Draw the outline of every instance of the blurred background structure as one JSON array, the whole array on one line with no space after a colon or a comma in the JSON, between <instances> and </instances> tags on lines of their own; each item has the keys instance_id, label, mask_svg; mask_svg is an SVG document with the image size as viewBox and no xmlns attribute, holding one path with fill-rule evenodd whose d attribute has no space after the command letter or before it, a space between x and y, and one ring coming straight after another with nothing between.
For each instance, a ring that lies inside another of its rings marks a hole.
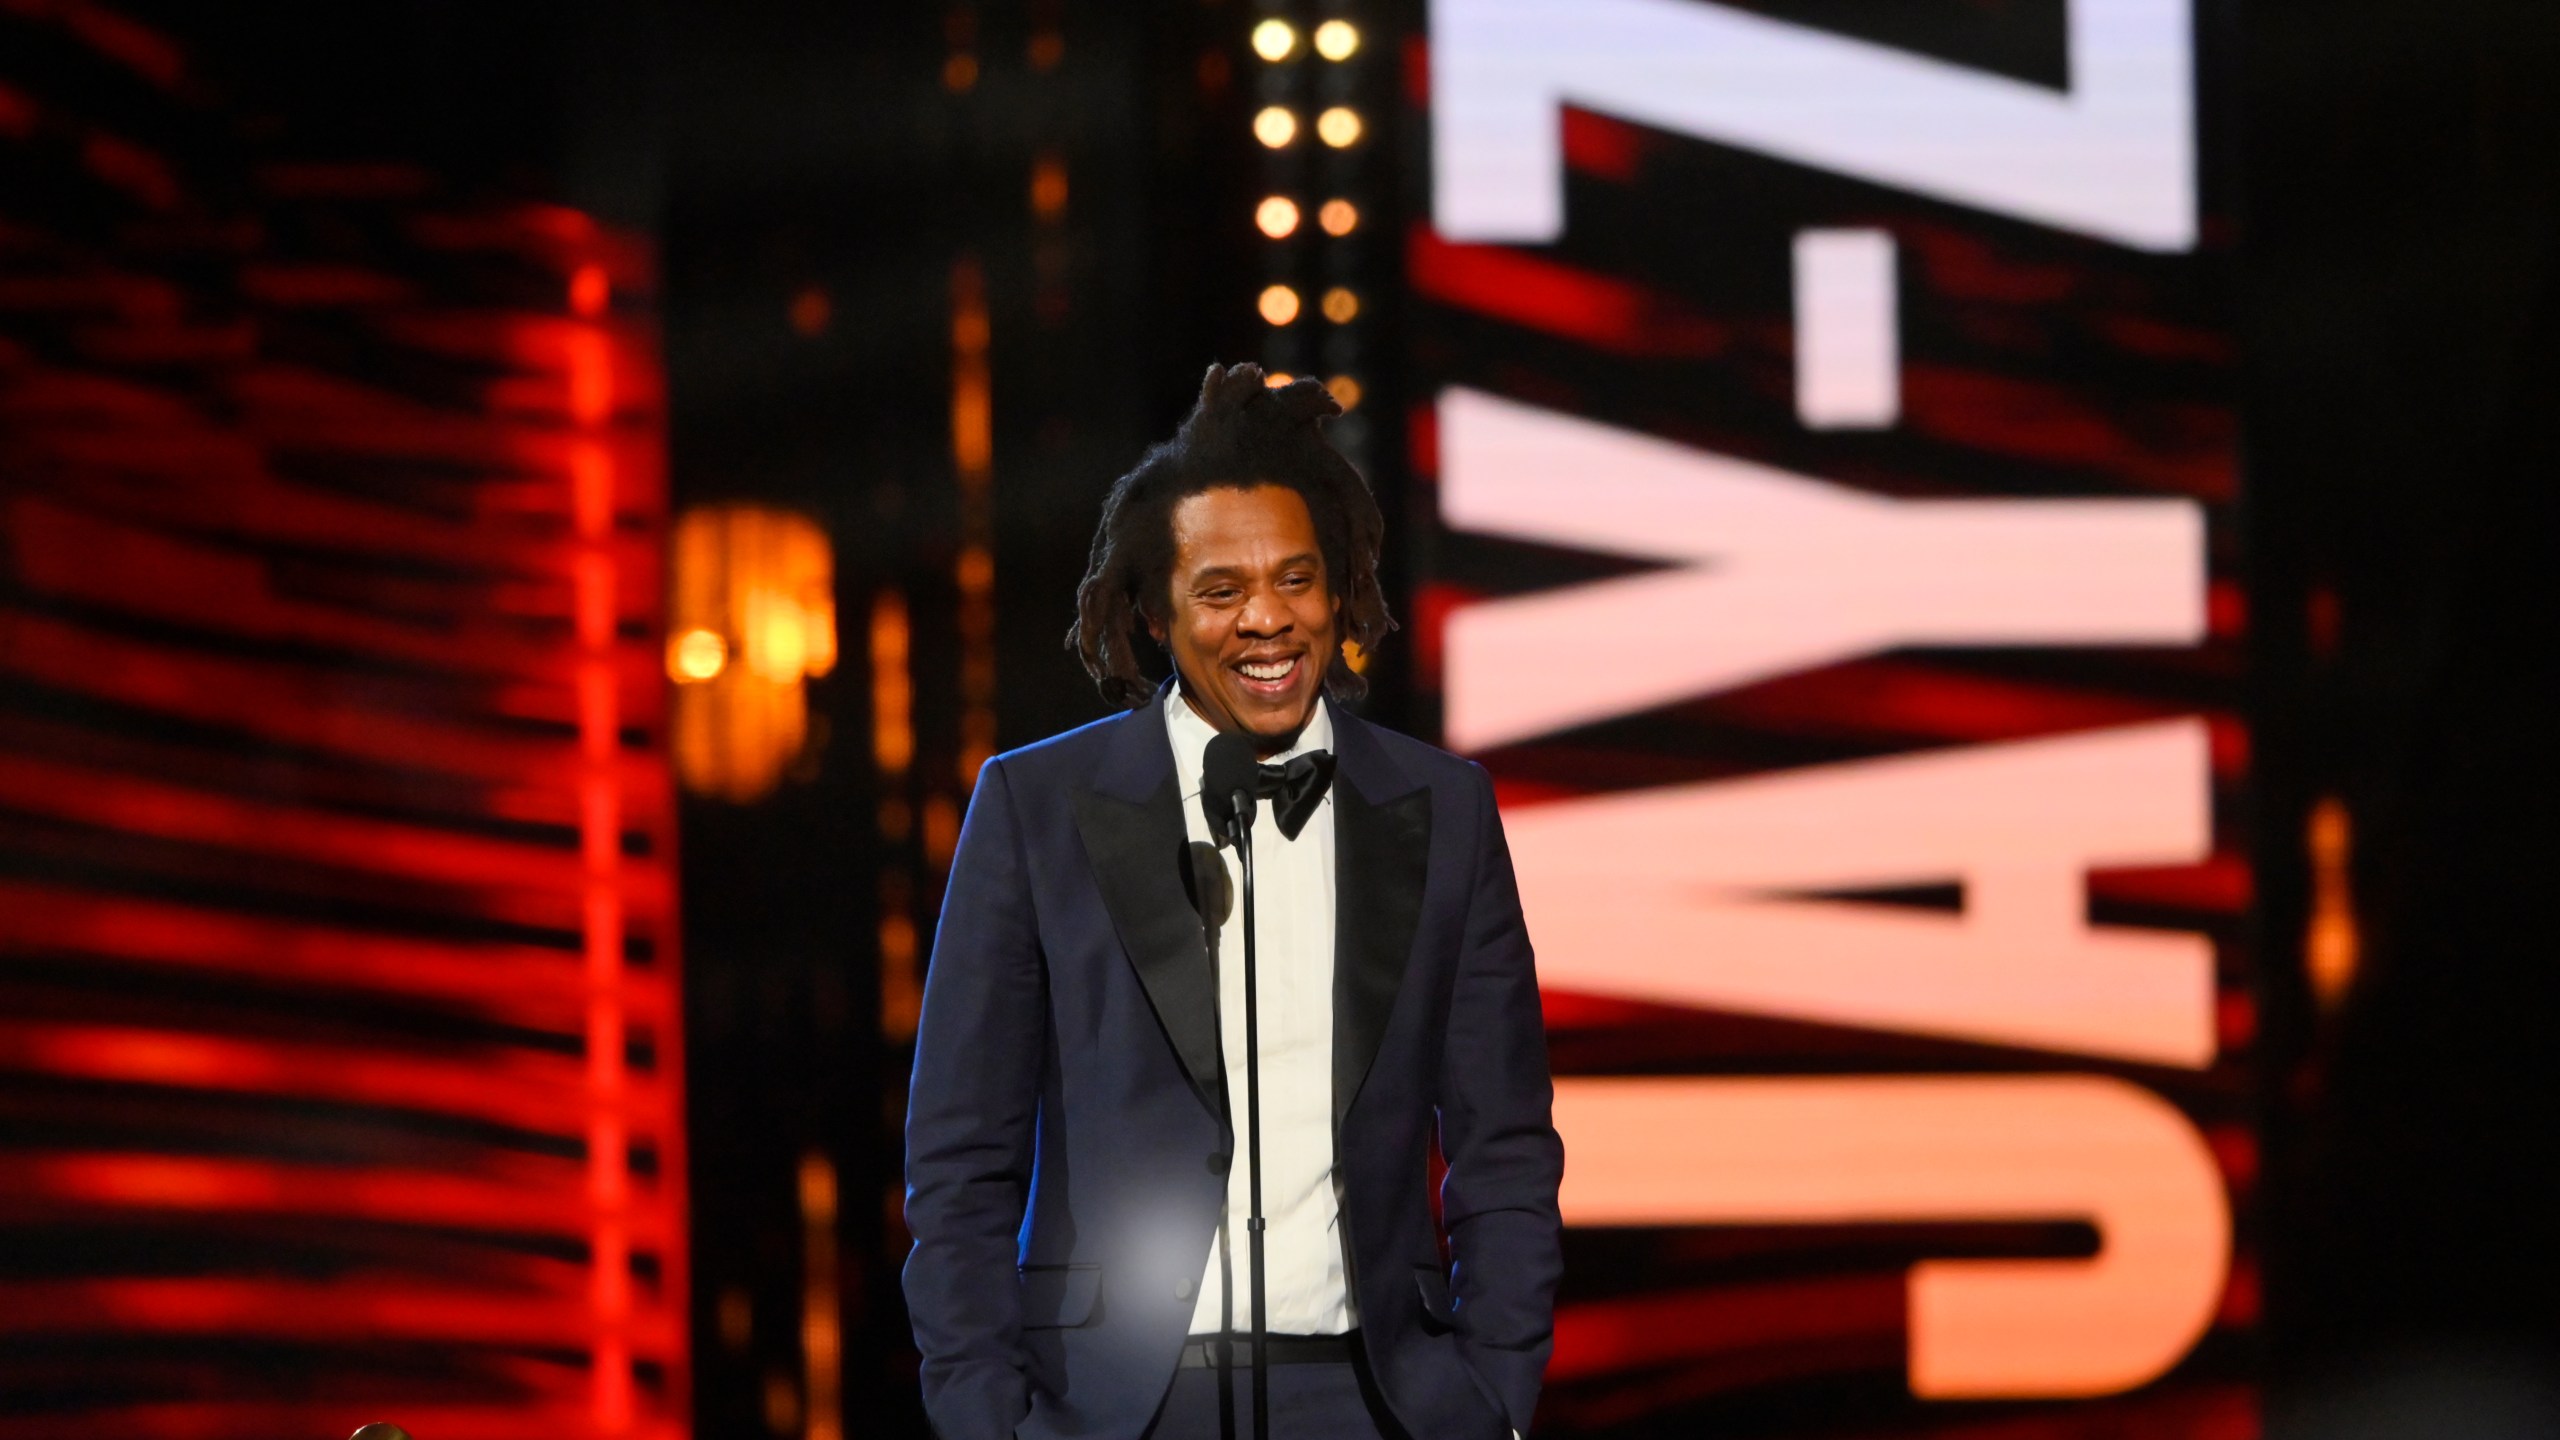
<instances>
[{"instance_id":1,"label":"blurred background structure","mask_svg":"<svg viewBox=\"0 0 2560 1440\"><path fill-rule=\"evenodd\" d=\"M270 1440L395 1419L421 1437L923 1437L898 1286L903 1081L943 876L981 762L1101 712L1061 642L1102 488L1179 419L1212 358L1324 378L1347 410L1332 432L1382 496L1400 635L1365 664L1376 718L1481 758L1497 778L1539 948L1568 1151L1568 1279L1541 1433L1610 1437L2560 1435L2560 969L2551 962L2560 441L2560 13L2515 0L936 0L936 4L0 0L0 1435Z\"/></svg>"}]
</instances>

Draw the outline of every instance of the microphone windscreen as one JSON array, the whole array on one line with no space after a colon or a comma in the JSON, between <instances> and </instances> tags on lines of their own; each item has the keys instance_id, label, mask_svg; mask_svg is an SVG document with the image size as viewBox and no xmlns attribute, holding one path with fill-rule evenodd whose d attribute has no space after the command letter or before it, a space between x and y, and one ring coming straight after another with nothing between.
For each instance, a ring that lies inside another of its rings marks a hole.
<instances>
[{"instance_id":1,"label":"microphone windscreen","mask_svg":"<svg viewBox=\"0 0 2560 1440\"><path fill-rule=\"evenodd\" d=\"M1214 832L1223 837L1232 823L1252 824L1259 766L1250 740L1241 734L1223 732L1212 738L1205 750L1201 789L1202 802ZM1242 815L1235 814L1234 798L1240 790L1245 800Z\"/></svg>"}]
</instances>

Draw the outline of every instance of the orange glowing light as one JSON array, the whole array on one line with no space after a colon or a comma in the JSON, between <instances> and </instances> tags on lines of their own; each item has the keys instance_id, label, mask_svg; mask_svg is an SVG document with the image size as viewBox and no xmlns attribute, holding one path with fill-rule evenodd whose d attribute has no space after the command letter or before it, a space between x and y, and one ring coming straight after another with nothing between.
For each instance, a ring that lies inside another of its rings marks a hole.
<instances>
[{"instance_id":1,"label":"orange glowing light","mask_svg":"<svg viewBox=\"0 0 2560 1440\"><path fill-rule=\"evenodd\" d=\"M1337 324L1348 323L1359 314L1360 304L1356 294L1348 288L1337 286L1327 290L1321 301L1322 312L1327 320Z\"/></svg>"},{"instance_id":2,"label":"orange glowing light","mask_svg":"<svg viewBox=\"0 0 2560 1440\"><path fill-rule=\"evenodd\" d=\"M1357 112L1348 107L1337 106L1326 109L1318 118L1316 127L1320 139L1328 146L1339 149L1351 146L1359 140L1363 132L1363 124Z\"/></svg>"},{"instance_id":3,"label":"orange glowing light","mask_svg":"<svg viewBox=\"0 0 2560 1440\"><path fill-rule=\"evenodd\" d=\"M838 1186L835 1168L825 1155L815 1151L804 1153L799 1170L799 1193L803 1224L803 1283L804 1440L842 1440L842 1326L837 1235Z\"/></svg>"},{"instance_id":4,"label":"orange glowing light","mask_svg":"<svg viewBox=\"0 0 2560 1440\"><path fill-rule=\"evenodd\" d=\"M874 765L885 775L902 775L912 763L914 748L912 717L912 682L909 670L909 621L904 597L895 589L883 589L874 598L870 620Z\"/></svg>"},{"instance_id":5,"label":"orange glowing light","mask_svg":"<svg viewBox=\"0 0 2560 1440\"><path fill-rule=\"evenodd\" d=\"M1294 112L1283 106L1274 105L1263 108L1255 117L1253 128L1257 140L1268 148L1277 149L1289 146L1297 136L1298 120Z\"/></svg>"},{"instance_id":6,"label":"orange glowing light","mask_svg":"<svg viewBox=\"0 0 2560 1440\"><path fill-rule=\"evenodd\" d=\"M728 664L728 646L726 640L714 630L696 627L679 633L670 640L668 667L670 678L679 683L698 683L716 678Z\"/></svg>"},{"instance_id":7,"label":"orange glowing light","mask_svg":"<svg viewBox=\"0 0 2560 1440\"><path fill-rule=\"evenodd\" d=\"M1251 44L1256 53L1267 62L1278 62L1290 57L1298 43L1295 29L1283 20L1266 19L1255 26L1251 34Z\"/></svg>"},{"instance_id":8,"label":"orange glowing light","mask_svg":"<svg viewBox=\"0 0 2560 1440\"><path fill-rule=\"evenodd\" d=\"M1274 284L1263 290L1258 299L1258 310L1264 321L1275 326L1285 326L1294 322L1300 313L1301 305L1300 297L1294 289L1286 285Z\"/></svg>"},{"instance_id":9,"label":"orange glowing light","mask_svg":"<svg viewBox=\"0 0 2560 1440\"><path fill-rule=\"evenodd\" d=\"M960 742L954 757L957 783L965 790L974 785L980 765L995 752L997 668L995 630L992 480L993 395L988 347L992 329L983 268L974 256L963 256L953 267L951 289L953 338L952 385L953 461L958 490L961 545L954 561L959 600L956 617L959 643Z\"/></svg>"},{"instance_id":10,"label":"orange glowing light","mask_svg":"<svg viewBox=\"0 0 2560 1440\"><path fill-rule=\"evenodd\" d=\"M1278 389L1294 383L1296 377L1286 371L1273 371L1266 374L1265 379L1267 388Z\"/></svg>"},{"instance_id":11,"label":"orange glowing light","mask_svg":"<svg viewBox=\"0 0 2560 1440\"><path fill-rule=\"evenodd\" d=\"M1053 221L1063 216L1067 208L1069 191L1067 170L1063 159L1054 154L1042 154L1034 163L1030 188L1030 202L1035 215L1045 221Z\"/></svg>"},{"instance_id":12,"label":"orange glowing light","mask_svg":"<svg viewBox=\"0 0 2560 1440\"><path fill-rule=\"evenodd\" d=\"M1036 72L1046 72L1055 68L1062 62L1065 50L1063 35L1055 28L1045 28L1034 34L1028 45L1026 57L1030 68Z\"/></svg>"},{"instance_id":13,"label":"orange glowing light","mask_svg":"<svg viewBox=\"0 0 2560 1440\"><path fill-rule=\"evenodd\" d=\"M2351 820L2342 799L2325 795L2316 803L2309 818L2307 839L2312 863L2312 910L2305 942L2305 962L2313 994L2323 1009L2334 1009L2351 986L2358 971L2360 943L2349 880L2352 845Z\"/></svg>"},{"instance_id":14,"label":"orange glowing light","mask_svg":"<svg viewBox=\"0 0 2560 1440\"><path fill-rule=\"evenodd\" d=\"M1275 239L1285 238L1296 231L1300 221L1299 207L1291 200L1282 196L1269 196L1259 203L1255 216L1257 228L1268 237Z\"/></svg>"},{"instance_id":15,"label":"orange glowing light","mask_svg":"<svg viewBox=\"0 0 2560 1440\"><path fill-rule=\"evenodd\" d=\"M979 64L974 54L959 52L948 56L942 71L942 83L947 90L955 94L965 94L973 88L979 76Z\"/></svg>"},{"instance_id":16,"label":"orange glowing light","mask_svg":"<svg viewBox=\"0 0 2560 1440\"><path fill-rule=\"evenodd\" d=\"M888 908L889 897L884 894L884 911L877 930L881 972L881 1031L894 1045L913 1041L920 1021L922 994L916 968L919 939L917 923L903 908Z\"/></svg>"},{"instance_id":17,"label":"orange glowing light","mask_svg":"<svg viewBox=\"0 0 2560 1440\"><path fill-rule=\"evenodd\" d=\"M692 792L745 803L770 793L809 743L805 680L831 672L837 658L831 547L822 529L804 516L748 503L698 507L679 518L671 534L671 668L681 681L675 688L672 734L678 779ZM692 673L710 658L712 641L720 646L721 664L708 675Z\"/></svg>"},{"instance_id":18,"label":"orange glowing light","mask_svg":"<svg viewBox=\"0 0 2560 1440\"><path fill-rule=\"evenodd\" d=\"M1347 199L1335 198L1326 202L1320 209L1318 217L1320 226L1327 234L1338 238L1352 233L1358 225L1359 217L1356 206Z\"/></svg>"},{"instance_id":19,"label":"orange glowing light","mask_svg":"<svg viewBox=\"0 0 2560 1440\"><path fill-rule=\"evenodd\" d=\"M1345 374L1335 376L1326 382L1326 388L1346 414L1355 410L1362 399L1363 391L1361 384L1355 377Z\"/></svg>"}]
</instances>

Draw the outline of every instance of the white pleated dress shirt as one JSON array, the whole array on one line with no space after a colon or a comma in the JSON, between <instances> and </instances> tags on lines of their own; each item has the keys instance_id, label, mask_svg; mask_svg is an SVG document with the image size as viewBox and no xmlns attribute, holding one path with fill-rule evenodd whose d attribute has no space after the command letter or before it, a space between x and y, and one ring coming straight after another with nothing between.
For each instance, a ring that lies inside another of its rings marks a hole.
<instances>
[{"instance_id":1,"label":"white pleated dress shirt","mask_svg":"<svg viewBox=\"0 0 2560 1440\"><path fill-rule=\"evenodd\" d=\"M1294 840L1283 835L1267 801L1260 804L1252 833L1256 861L1257 965L1259 988L1261 1130L1267 1329L1276 1334L1339 1335L1358 1323L1346 1280L1332 1130L1333 975L1336 902L1334 804L1331 788ZM1233 848L1219 847L1232 902L1230 918L1216 930L1220 1026L1236 1148L1228 1168L1227 1227L1234 1331L1250 1327L1248 1163L1241 867ZM1216 732L1182 697L1177 685L1164 702L1188 836L1196 844L1215 843L1198 796L1205 749ZM1220 1249L1213 1241L1189 1330L1203 1336L1228 1328L1220 1285ZM1293 747L1268 764L1333 747L1332 725L1321 701Z\"/></svg>"}]
</instances>

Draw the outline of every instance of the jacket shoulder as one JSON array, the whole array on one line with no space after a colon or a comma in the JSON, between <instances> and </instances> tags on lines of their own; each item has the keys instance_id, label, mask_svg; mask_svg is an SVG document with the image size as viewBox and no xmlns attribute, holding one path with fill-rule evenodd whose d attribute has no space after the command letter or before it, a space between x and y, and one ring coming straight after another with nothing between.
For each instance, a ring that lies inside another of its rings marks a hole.
<instances>
[{"instance_id":1,"label":"jacket shoulder","mask_svg":"<svg viewBox=\"0 0 2560 1440\"><path fill-rule=\"evenodd\" d=\"M1015 785L1039 787L1053 782L1090 776L1120 726L1134 722L1155 709L1151 706L1137 710L1116 712L1074 728L997 755L988 762L989 769L1000 768Z\"/></svg>"},{"instance_id":2,"label":"jacket shoulder","mask_svg":"<svg viewBox=\"0 0 2560 1440\"><path fill-rule=\"evenodd\" d=\"M1415 780L1434 786L1443 784L1470 785L1488 783L1482 766L1473 760L1365 718L1354 717L1354 722L1360 725L1392 762Z\"/></svg>"}]
</instances>

